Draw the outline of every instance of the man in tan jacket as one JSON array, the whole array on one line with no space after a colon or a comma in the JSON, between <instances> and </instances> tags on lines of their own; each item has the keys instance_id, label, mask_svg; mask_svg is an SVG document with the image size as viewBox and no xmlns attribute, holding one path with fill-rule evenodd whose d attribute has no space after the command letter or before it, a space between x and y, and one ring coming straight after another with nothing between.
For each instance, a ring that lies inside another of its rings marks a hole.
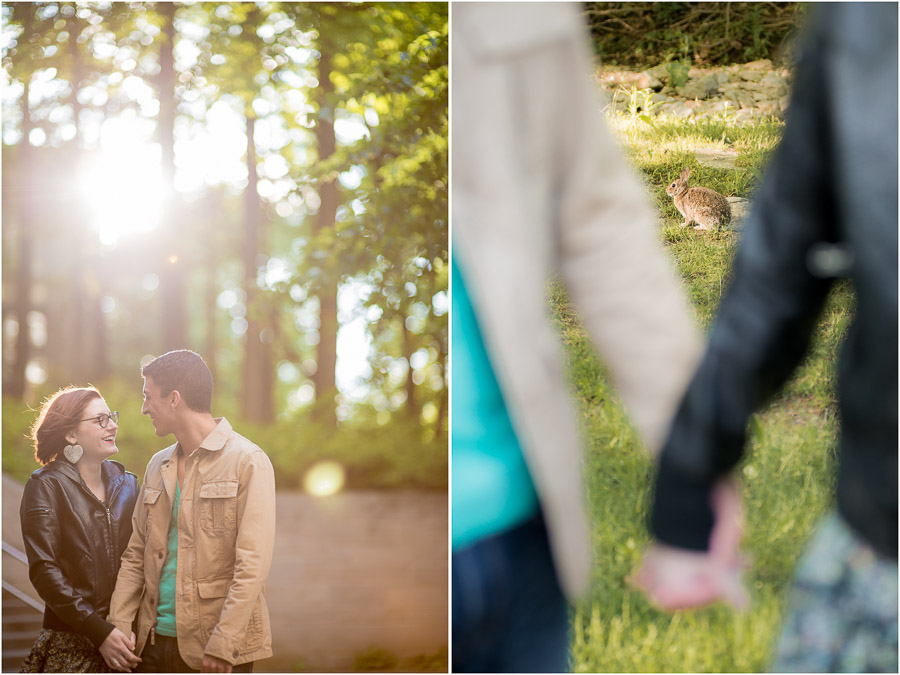
<instances>
[{"instance_id":1,"label":"man in tan jacket","mask_svg":"<svg viewBox=\"0 0 900 675\"><path fill-rule=\"evenodd\" d=\"M264 588L273 553L275 526L274 470L265 452L233 430L227 420L211 416L212 376L200 355L181 349L163 355L143 367L143 414L149 415L159 437L172 433L178 442L156 454L149 462L133 518L134 532L126 550L111 603L109 621L133 639L131 644L124 642L107 663L115 670L126 671L137 666L137 672L251 672L253 661L271 656L271 633Z\"/></svg>"}]
</instances>

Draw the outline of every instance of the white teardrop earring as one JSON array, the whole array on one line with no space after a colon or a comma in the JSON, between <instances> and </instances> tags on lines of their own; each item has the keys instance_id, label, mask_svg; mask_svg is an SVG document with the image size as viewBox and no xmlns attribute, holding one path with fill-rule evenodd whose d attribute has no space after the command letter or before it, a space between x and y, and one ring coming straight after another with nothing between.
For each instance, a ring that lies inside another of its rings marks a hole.
<instances>
[{"instance_id":1,"label":"white teardrop earring","mask_svg":"<svg viewBox=\"0 0 900 675\"><path fill-rule=\"evenodd\" d=\"M66 445L64 449L64 455L67 460L73 464L76 464L82 458L84 450L82 446L77 444L73 445Z\"/></svg>"}]
</instances>

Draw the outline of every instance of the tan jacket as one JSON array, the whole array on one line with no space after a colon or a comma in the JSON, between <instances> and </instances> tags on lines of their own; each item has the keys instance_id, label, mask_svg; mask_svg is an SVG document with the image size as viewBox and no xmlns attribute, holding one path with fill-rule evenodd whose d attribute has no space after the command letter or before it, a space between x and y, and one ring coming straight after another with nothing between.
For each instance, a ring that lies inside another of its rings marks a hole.
<instances>
[{"instance_id":1,"label":"tan jacket","mask_svg":"<svg viewBox=\"0 0 900 675\"><path fill-rule=\"evenodd\" d=\"M273 554L275 527L275 492L273 467L267 455L255 444L233 431L228 421L223 418L195 452L185 458L185 475L178 517L178 561L176 577L176 631L181 656L188 665L199 671L205 653L236 665L272 656L271 632L265 596L265 583ZM167 553L167 538L177 480L177 443L155 454L149 463L133 516L133 533L124 556L111 603L109 621L128 636L132 630L132 622L137 615L137 655L141 653L156 623L160 575Z\"/></svg>"},{"instance_id":2,"label":"tan jacket","mask_svg":"<svg viewBox=\"0 0 900 675\"><path fill-rule=\"evenodd\" d=\"M547 282L552 273L560 274L605 362L609 365L623 402L650 449L657 452L699 357L701 341L672 262L660 246L659 225L647 192L604 125L596 82L590 81L591 59L578 8L575 3L458 3L453 5L452 122L452 182L453 254L462 268L485 342L540 499L562 588L573 598L586 589L590 573L590 540L583 499L581 441L564 377L558 338L547 316Z\"/></svg>"}]
</instances>

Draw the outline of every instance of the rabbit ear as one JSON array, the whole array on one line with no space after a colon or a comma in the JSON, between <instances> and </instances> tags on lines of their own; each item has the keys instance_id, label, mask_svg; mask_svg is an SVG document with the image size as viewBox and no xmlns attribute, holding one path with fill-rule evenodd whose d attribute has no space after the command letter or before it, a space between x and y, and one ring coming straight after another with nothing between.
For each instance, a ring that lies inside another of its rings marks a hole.
<instances>
[{"instance_id":1,"label":"rabbit ear","mask_svg":"<svg viewBox=\"0 0 900 675\"><path fill-rule=\"evenodd\" d=\"M687 180L689 178L690 174L690 169L688 166L687 168L683 169L680 174L680 178L683 180Z\"/></svg>"}]
</instances>

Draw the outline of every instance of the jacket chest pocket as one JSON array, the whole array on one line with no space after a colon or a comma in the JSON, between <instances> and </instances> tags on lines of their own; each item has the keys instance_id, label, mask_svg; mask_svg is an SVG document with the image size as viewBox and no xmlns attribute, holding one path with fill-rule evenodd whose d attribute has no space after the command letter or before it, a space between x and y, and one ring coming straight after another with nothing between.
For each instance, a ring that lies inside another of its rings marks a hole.
<instances>
[{"instance_id":1,"label":"jacket chest pocket","mask_svg":"<svg viewBox=\"0 0 900 675\"><path fill-rule=\"evenodd\" d=\"M232 530L236 528L238 481L235 479L205 481L201 483L199 495L200 525L203 530L213 531Z\"/></svg>"},{"instance_id":2,"label":"jacket chest pocket","mask_svg":"<svg viewBox=\"0 0 900 675\"><path fill-rule=\"evenodd\" d=\"M145 537L149 537L152 525L160 516L159 512L161 508L159 498L162 492L161 488L145 485L142 498L145 517L144 530Z\"/></svg>"}]
</instances>

